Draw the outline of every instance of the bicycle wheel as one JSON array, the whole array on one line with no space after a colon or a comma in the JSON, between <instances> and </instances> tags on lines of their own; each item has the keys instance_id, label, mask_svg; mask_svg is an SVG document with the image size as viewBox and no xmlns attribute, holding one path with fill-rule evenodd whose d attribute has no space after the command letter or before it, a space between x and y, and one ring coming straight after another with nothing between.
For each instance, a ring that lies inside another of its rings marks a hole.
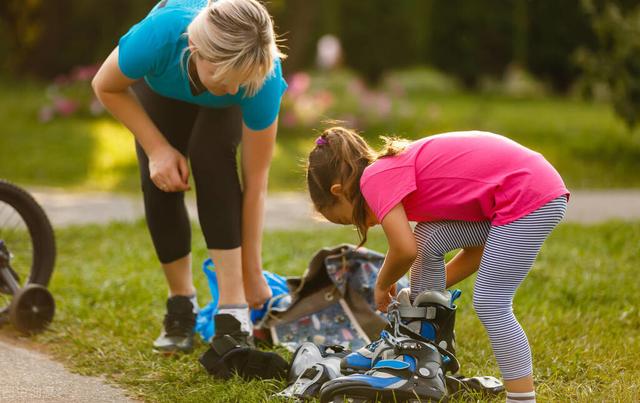
<instances>
[{"instance_id":1,"label":"bicycle wheel","mask_svg":"<svg viewBox=\"0 0 640 403\"><path fill-rule=\"evenodd\" d=\"M9 182L0 179L0 240L4 241L11 254L11 267L17 276L21 286L31 283L47 286L51 277L55 262L56 252L54 232L50 223L42 207L35 201L31 195L19 187ZM0 307L7 305L11 298L0 296Z\"/></svg>"}]
</instances>

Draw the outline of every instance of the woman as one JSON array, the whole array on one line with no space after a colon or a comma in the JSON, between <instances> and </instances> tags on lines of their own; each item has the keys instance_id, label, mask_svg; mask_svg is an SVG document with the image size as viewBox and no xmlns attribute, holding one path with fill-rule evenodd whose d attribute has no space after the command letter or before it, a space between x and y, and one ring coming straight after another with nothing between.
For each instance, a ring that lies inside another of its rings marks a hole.
<instances>
[{"instance_id":1,"label":"woman","mask_svg":"<svg viewBox=\"0 0 640 403\"><path fill-rule=\"evenodd\" d=\"M282 76L280 62L285 56L278 49L272 21L265 7L256 0L163 0L155 6L145 18L129 30L103 64L92 83L97 96L113 116L129 128L135 137L147 223L156 252L169 286L169 293L163 331L154 344L154 350L167 353L192 351L197 305L191 271L190 224L184 202L184 192L189 190L190 165L193 172L200 223L210 255L217 268L220 291L219 329L225 329L246 345L251 329L247 308L260 306L272 295L261 271L261 249L264 204L267 188L268 172L275 142L280 101L287 85ZM237 174L236 148L242 142L242 188Z\"/></svg>"}]
</instances>

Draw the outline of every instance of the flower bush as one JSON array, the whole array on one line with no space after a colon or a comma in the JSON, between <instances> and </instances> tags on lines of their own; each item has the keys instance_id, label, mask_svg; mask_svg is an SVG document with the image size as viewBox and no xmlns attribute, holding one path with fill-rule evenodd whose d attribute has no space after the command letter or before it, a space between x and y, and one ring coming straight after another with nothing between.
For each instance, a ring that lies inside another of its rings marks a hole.
<instances>
[{"instance_id":1,"label":"flower bush","mask_svg":"<svg viewBox=\"0 0 640 403\"><path fill-rule=\"evenodd\" d=\"M299 72L288 77L289 88L285 94L282 103L283 112L281 123L285 128L303 128L314 127L324 120L340 120L351 127L358 128L365 124L385 119L389 117L392 111L394 94L389 91L371 89L357 76L347 71L319 72L314 75L304 72Z\"/></svg>"},{"instance_id":2,"label":"flower bush","mask_svg":"<svg viewBox=\"0 0 640 403\"><path fill-rule=\"evenodd\" d=\"M95 96L90 84L91 81L99 69L99 65L76 66L69 74L56 77L52 83L46 89L46 95L47 103L40 108L39 115L39 120L44 123L48 122L57 117L65 117L81 115L86 116L99 116L104 113L104 109L102 105Z\"/></svg>"}]
</instances>

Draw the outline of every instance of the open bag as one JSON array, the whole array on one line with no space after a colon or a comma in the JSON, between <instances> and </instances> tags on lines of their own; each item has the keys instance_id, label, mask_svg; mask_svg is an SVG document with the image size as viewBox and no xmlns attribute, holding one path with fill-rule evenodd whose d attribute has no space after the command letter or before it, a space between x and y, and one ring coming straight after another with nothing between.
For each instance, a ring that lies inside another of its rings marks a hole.
<instances>
[{"instance_id":1,"label":"open bag","mask_svg":"<svg viewBox=\"0 0 640 403\"><path fill-rule=\"evenodd\" d=\"M311 260L305 273L300 277L287 278L286 282L290 293L277 295L268 302L264 315L256 324L256 328L269 337L274 344L282 345L293 351L303 342L308 341L316 344L339 345L352 350L357 349L376 339L387 323L386 319L375 311L374 290L378 272L384 260L384 255L365 248L357 248L353 245L345 244L330 248L324 248L317 252ZM398 290L409 286L407 281L404 277L397 285Z\"/></svg>"}]
</instances>

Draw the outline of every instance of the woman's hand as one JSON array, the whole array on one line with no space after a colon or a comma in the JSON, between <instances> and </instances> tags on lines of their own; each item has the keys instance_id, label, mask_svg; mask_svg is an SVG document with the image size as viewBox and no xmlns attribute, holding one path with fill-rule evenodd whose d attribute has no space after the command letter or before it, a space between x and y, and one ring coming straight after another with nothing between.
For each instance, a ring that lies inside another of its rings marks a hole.
<instances>
[{"instance_id":1,"label":"woman's hand","mask_svg":"<svg viewBox=\"0 0 640 403\"><path fill-rule=\"evenodd\" d=\"M244 290L247 303L251 309L260 309L272 296L272 292L263 274L258 276L249 276L244 278Z\"/></svg>"},{"instance_id":2,"label":"woman's hand","mask_svg":"<svg viewBox=\"0 0 640 403\"><path fill-rule=\"evenodd\" d=\"M379 285L377 281L374 292L375 305L377 309L382 312L387 312L388 305L390 304L393 298L396 294L396 285L395 283L388 287Z\"/></svg>"},{"instance_id":3,"label":"woman's hand","mask_svg":"<svg viewBox=\"0 0 640 403\"><path fill-rule=\"evenodd\" d=\"M191 190L188 182L189 176L189 170L187 160L181 153L170 145L166 144L153 151L149 156L149 165L150 177L154 184L161 190L165 192L177 192Z\"/></svg>"}]
</instances>

